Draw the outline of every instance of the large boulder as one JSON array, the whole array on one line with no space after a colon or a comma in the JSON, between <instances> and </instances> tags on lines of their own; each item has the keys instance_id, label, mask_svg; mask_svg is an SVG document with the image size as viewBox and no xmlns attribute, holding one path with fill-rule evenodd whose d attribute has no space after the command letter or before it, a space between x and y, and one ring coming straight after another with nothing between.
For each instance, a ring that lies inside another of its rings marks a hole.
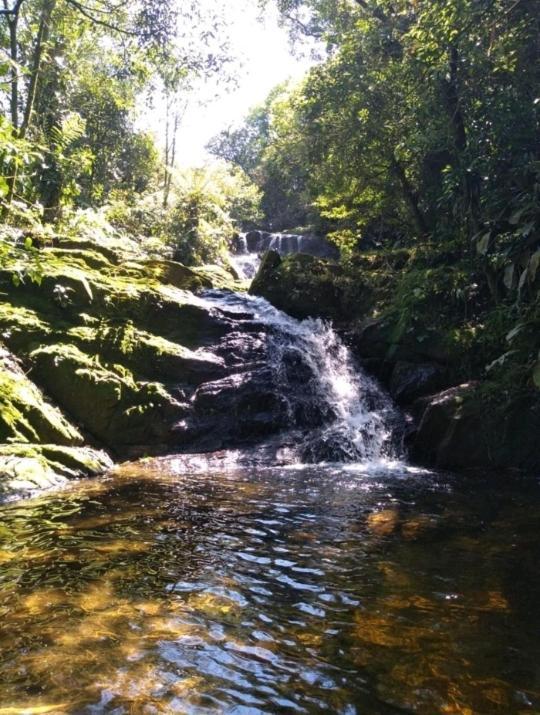
<instances>
[{"instance_id":1,"label":"large boulder","mask_svg":"<svg viewBox=\"0 0 540 715\"><path fill-rule=\"evenodd\" d=\"M277 251L268 251L263 258L259 269L250 287L250 293L264 297L276 307L297 318L317 317L336 320L344 319L345 311L343 306L344 294L337 280L341 270L339 266L326 260L305 254L294 254L282 259Z\"/></svg>"},{"instance_id":2,"label":"large boulder","mask_svg":"<svg viewBox=\"0 0 540 715\"><path fill-rule=\"evenodd\" d=\"M466 383L421 400L416 409L420 416L419 425L411 447L411 457L426 464L442 468L457 469L476 468L480 469L497 468L536 470L540 468L540 400L532 396L524 396L507 404L495 400L475 383Z\"/></svg>"},{"instance_id":3,"label":"large boulder","mask_svg":"<svg viewBox=\"0 0 540 715\"><path fill-rule=\"evenodd\" d=\"M31 355L32 365L32 378L46 390L88 433L97 438L117 454L124 454L128 446L164 445L168 443L172 424L184 416L186 407L172 397L160 383L136 382L129 371L121 366L102 364L97 356L92 357L71 344L56 344L35 350Z\"/></svg>"},{"instance_id":4,"label":"large boulder","mask_svg":"<svg viewBox=\"0 0 540 715\"><path fill-rule=\"evenodd\" d=\"M17 494L61 485L68 479L95 476L111 468L114 464L105 452L88 447L72 447L44 444L0 444L0 499Z\"/></svg>"}]
</instances>

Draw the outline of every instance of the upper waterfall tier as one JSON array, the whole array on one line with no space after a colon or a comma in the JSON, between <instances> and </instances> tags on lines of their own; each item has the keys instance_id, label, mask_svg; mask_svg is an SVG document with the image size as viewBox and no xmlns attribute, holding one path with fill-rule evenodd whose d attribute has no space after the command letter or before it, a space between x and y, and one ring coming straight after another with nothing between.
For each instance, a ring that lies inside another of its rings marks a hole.
<instances>
[{"instance_id":1,"label":"upper waterfall tier","mask_svg":"<svg viewBox=\"0 0 540 715\"><path fill-rule=\"evenodd\" d=\"M305 235L286 233L272 233L259 230L253 230L246 233L242 233L235 237L232 248L231 260L240 277L244 279L252 279L256 274L260 261L260 255L269 250L276 250L281 256L295 253L304 253L323 258L335 259L339 258L339 251L336 246L323 237L312 235Z\"/></svg>"}]
</instances>

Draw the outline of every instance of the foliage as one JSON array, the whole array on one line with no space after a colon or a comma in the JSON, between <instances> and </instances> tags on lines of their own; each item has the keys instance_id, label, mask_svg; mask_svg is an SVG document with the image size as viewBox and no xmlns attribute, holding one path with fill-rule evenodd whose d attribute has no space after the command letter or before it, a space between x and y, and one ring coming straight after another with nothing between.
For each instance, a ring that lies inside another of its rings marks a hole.
<instances>
[{"instance_id":1,"label":"foliage","mask_svg":"<svg viewBox=\"0 0 540 715\"><path fill-rule=\"evenodd\" d=\"M6 0L0 14L0 35L7 49L0 67L0 197L4 217L15 223L20 223L20 202L37 207L46 223L58 221L65 207L103 205L114 188L139 193L154 188L161 166L153 139L137 130L135 109L143 96L148 100L162 81L174 74L181 82L178 88L187 93L197 80L221 70L228 60L226 43L218 35L224 19L213 11L203 12L196 3L177 4L169 0L136 0L130 4L101 0Z\"/></svg>"},{"instance_id":2,"label":"foliage","mask_svg":"<svg viewBox=\"0 0 540 715\"><path fill-rule=\"evenodd\" d=\"M260 197L258 190L241 170L219 165L210 169L193 169L178 174L175 182L173 207L166 224L168 236L174 248L175 257L188 265L221 262L225 259L229 242L244 222L256 220L258 216Z\"/></svg>"}]
</instances>

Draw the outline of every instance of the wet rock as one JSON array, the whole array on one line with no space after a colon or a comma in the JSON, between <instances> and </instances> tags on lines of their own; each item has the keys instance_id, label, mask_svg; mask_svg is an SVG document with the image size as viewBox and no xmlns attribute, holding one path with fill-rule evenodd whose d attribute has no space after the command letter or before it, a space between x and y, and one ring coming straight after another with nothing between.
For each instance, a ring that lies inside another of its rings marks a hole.
<instances>
[{"instance_id":1,"label":"wet rock","mask_svg":"<svg viewBox=\"0 0 540 715\"><path fill-rule=\"evenodd\" d=\"M540 430L540 400L528 395L505 404L482 392L477 383L466 383L419 401L415 408L420 415L419 425L411 449L411 458L433 466L454 469L473 468L540 469L540 444L538 437Z\"/></svg>"},{"instance_id":2,"label":"wet rock","mask_svg":"<svg viewBox=\"0 0 540 715\"><path fill-rule=\"evenodd\" d=\"M61 485L68 479L93 476L103 473L112 467L112 461L105 452L88 447L69 447L60 445L40 444L0 444L0 499L19 493Z\"/></svg>"},{"instance_id":3,"label":"wet rock","mask_svg":"<svg viewBox=\"0 0 540 715\"><path fill-rule=\"evenodd\" d=\"M446 370L439 364L430 362L416 363L402 361L394 363L389 386L390 394L400 404L409 404L421 397L432 394L447 386L446 382L448 378Z\"/></svg>"},{"instance_id":4,"label":"wet rock","mask_svg":"<svg viewBox=\"0 0 540 715\"><path fill-rule=\"evenodd\" d=\"M267 367L253 372L236 373L220 380L203 384L196 391L192 401L193 413L176 428L179 443L189 444L190 451L198 449L218 449L223 446L233 445L239 441L257 439L271 434L282 428L287 422L287 404L283 397L275 389L272 373Z\"/></svg>"}]
</instances>

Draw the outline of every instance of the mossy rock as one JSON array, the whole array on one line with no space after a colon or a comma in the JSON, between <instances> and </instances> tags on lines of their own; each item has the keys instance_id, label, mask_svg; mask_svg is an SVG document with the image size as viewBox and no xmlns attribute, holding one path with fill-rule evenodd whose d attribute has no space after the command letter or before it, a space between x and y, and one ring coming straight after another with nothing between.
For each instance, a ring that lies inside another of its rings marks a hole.
<instances>
[{"instance_id":1,"label":"mossy rock","mask_svg":"<svg viewBox=\"0 0 540 715\"><path fill-rule=\"evenodd\" d=\"M265 255L250 288L249 293L264 297L276 307L297 318L318 317L336 320L345 318L343 289L339 286L340 267L330 261L305 254L295 254L282 258L274 251L268 251Z\"/></svg>"},{"instance_id":2,"label":"mossy rock","mask_svg":"<svg viewBox=\"0 0 540 715\"><path fill-rule=\"evenodd\" d=\"M163 260L149 260L144 263L145 271L157 282L168 284L180 289L195 291L205 288L210 288L214 285L211 280L199 273L196 269L192 269L187 267L181 263L175 261L162 259Z\"/></svg>"},{"instance_id":3,"label":"mossy rock","mask_svg":"<svg viewBox=\"0 0 540 715\"><path fill-rule=\"evenodd\" d=\"M225 367L223 359L210 352L202 350L195 351L156 335L140 330L130 321L96 321L98 325L74 327L67 331L67 337L88 353L98 353L108 361L119 363L129 368L139 380L141 377L195 385L208 380L212 380L224 374Z\"/></svg>"},{"instance_id":4,"label":"mossy rock","mask_svg":"<svg viewBox=\"0 0 540 715\"><path fill-rule=\"evenodd\" d=\"M63 415L60 410L49 403L35 384L30 381L15 358L6 350L0 346L0 442L49 442L64 445L77 445L82 443L83 439L80 433Z\"/></svg>"},{"instance_id":5,"label":"mossy rock","mask_svg":"<svg viewBox=\"0 0 540 715\"><path fill-rule=\"evenodd\" d=\"M495 402L487 397L481 386L476 383L466 383L422 400L416 409L422 414L411 451L413 458L429 465L452 469L480 469L495 468L535 470L540 469L540 443L537 438L540 431L540 400L533 395L516 398L508 402Z\"/></svg>"},{"instance_id":6,"label":"mossy rock","mask_svg":"<svg viewBox=\"0 0 540 715\"><path fill-rule=\"evenodd\" d=\"M37 349L31 354L33 379L45 388L50 395L91 434L117 453L122 453L125 446L136 444L146 445L166 442L173 422L182 418L186 408L177 401L158 383L140 383L135 381L130 371L120 365L101 364L97 356L92 357L75 346L67 344L56 344Z\"/></svg>"},{"instance_id":7,"label":"mossy rock","mask_svg":"<svg viewBox=\"0 0 540 715\"><path fill-rule=\"evenodd\" d=\"M206 265L192 269L206 283L206 287L210 287L223 290L237 291L238 290L245 290L245 281L240 280L233 266L227 268L217 265Z\"/></svg>"},{"instance_id":8,"label":"mossy rock","mask_svg":"<svg viewBox=\"0 0 540 715\"><path fill-rule=\"evenodd\" d=\"M53 326L41 315L33 309L23 306L14 305L7 302L0 302L0 338L11 351L25 353L32 344L36 347L48 341L54 332Z\"/></svg>"},{"instance_id":9,"label":"mossy rock","mask_svg":"<svg viewBox=\"0 0 540 715\"><path fill-rule=\"evenodd\" d=\"M111 459L104 452L88 447L70 447L46 444L10 444L0 446L0 498L18 493L59 486L69 479L99 475L113 466Z\"/></svg>"}]
</instances>

